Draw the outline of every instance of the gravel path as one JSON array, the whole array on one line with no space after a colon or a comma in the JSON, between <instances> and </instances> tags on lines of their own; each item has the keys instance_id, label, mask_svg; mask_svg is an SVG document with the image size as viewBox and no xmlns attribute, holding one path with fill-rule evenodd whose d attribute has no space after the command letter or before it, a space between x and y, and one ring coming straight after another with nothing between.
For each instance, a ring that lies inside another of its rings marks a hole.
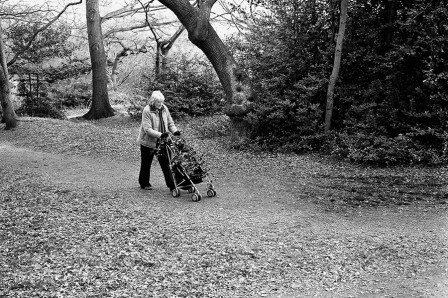
<instances>
[{"instance_id":1,"label":"gravel path","mask_svg":"<svg viewBox=\"0 0 448 298\"><path fill-rule=\"evenodd\" d=\"M342 163L330 162L314 156L295 156L266 154L256 155L227 150L219 140L197 140L186 123L182 128L189 139L205 152L215 179L218 196L193 203L185 192L178 198L172 198L162 181L161 171L155 162L152 182L156 189L148 192L138 189L137 178L139 159L134 137L138 125L121 116L91 123L28 118L14 131L0 131L0 175L4 177L0 183L0 297L382 297L448 297L448 216L446 210L446 181L443 175L446 169L408 169L404 176L401 170L366 169ZM368 207L381 196L396 196L402 204L378 204ZM345 203L359 201L359 207ZM367 185L374 189L368 197ZM431 180L433 184L417 187Z\"/></svg>"}]
</instances>

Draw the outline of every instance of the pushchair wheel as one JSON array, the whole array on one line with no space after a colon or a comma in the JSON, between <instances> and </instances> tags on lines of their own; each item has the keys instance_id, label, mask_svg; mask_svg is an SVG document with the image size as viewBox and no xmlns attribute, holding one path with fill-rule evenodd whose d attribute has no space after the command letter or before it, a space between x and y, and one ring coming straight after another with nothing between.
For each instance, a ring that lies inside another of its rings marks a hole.
<instances>
[{"instance_id":1,"label":"pushchair wheel","mask_svg":"<svg viewBox=\"0 0 448 298\"><path fill-rule=\"evenodd\" d=\"M194 193L191 198L193 202L199 202L202 198L202 196L198 193Z\"/></svg>"},{"instance_id":2,"label":"pushchair wheel","mask_svg":"<svg viewBox=\"0 0 448 298\"><path fill-rule=\"evenodd\" d=\"M194 193L195 192L195 188L194 187L190 187L189 189L188 187L188 192L190 193Z\"/></svg>"},{"instance_id":3,"label":"pushchair wheel","mask_svg":"<svg viewBox=\"0 0 448 298\"><path fill-rule=\"evenodd\" d=\"M180 195L180 190L176 188L177 189L173 189L172 192L172 196L175 197L179 197Z\"/></svg>"},{"instance_id":4,"label":"pushchair wheel","mask_svg":"<svg viewBox=\"0 0 448 298\"><path fill-rule=\"evenodd\" d=\"M207 195L208 197L212 197L216 196L216 191L212 189L208 189L207 191Z\"/></svg>"}]
</instances>

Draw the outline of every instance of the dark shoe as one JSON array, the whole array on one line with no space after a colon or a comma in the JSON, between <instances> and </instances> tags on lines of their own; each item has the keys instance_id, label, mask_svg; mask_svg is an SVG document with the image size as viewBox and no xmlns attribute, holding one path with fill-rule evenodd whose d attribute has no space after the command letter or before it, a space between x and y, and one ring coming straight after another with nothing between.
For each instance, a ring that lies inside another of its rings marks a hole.
<instances>
[{"instance_id":1,"label":"dark shoe","mask_svg":"<svg viewBox=\"0 0 448 298\"><path fill-rule=\"evenodd\" d=\"M175 188L171 189L170 190L170 191L173 197L179 197L180 195L180 190Z\"/></svg>"},{"instance_id":2,"label":"dark shoe","mask_svg":"<svg viewBox=\"0 0 448 298\"><path fill-rule=\"evenodd\" d=\"M144 187L141 187L142 189L147 190L152 190L153 189L151 185L150 184Z\"/></svg>"}]
</instances>

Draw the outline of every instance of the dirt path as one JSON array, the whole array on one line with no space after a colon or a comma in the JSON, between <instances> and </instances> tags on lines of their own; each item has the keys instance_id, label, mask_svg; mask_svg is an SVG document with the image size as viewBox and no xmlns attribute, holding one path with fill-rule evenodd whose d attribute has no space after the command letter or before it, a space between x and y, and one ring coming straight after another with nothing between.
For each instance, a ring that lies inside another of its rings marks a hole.
<instances>
[{"instance_id":1,"label":"dirt path","mask_svg":"<svg viewBox=\"0 0 448 298\"><path fill-rule=\"evenodd\" d=\"M429 212L419 209L394 207L390 208L363 209L341 213L327 212L317 205L297 200L301 190L282 187L281 180L275 180L266 173L262 175L255 181L249 177L246 181L240 175L229 175L216 185L218 193L217 198L205 198L198 204L191 203L188 194L183 192L180 198L172 198L169 192L164 186L160 170L156 162L152 172L152 182L156 189L150 192L139 190L137 182L138 163L119 162L72 155L52 154L14 146L10 143L0 142L0 166L9 169L18 169L22 172L31 173L54 184L63 185L67 188L86 188L92 191L126 198L127 206L155 205L185 212L196 212L202 214L203 224L215 224L218 219L232 227L232 218L238 218L238 225L245 224L247 229L288 231L293 229L297 231L304 230L311 231L318 237L327 237L333 241L341 241L368 238L378 242L405 239L412 239L412 243L439 240L439 245L434 244L438 250L441 243L448 247L448 215L444 212ZM346 283L335 292L320 288L301 290L287 294L280 294L273 297L448 297L448 264L441 262L446 259L436 261L429 259L426 268L416 268L400 276L393 270L381 272L377 270L361 272L354 283ZM145 206L143 210L148 213L151 206ZM270 190L259 191L267 186Z\"/></svg>"}]
</instances>

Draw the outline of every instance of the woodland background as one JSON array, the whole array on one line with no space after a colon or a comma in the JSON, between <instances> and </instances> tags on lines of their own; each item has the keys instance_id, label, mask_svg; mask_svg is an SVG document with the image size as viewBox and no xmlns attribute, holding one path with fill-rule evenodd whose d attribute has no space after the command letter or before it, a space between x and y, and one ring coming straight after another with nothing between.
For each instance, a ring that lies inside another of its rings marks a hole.
<instances>
[{"instance_id":1,"label":"woodland background","mask_svg":"<svg viewBox=\"0 0 448 298\"><path fill-rule=\"evenodd\" d=\"M102 35L94 49L105 48L106 59L92 63L86 23L86 7L98 0L70 1L0 1L0 98L5 122L0 129L0 297L376 297L448 297L448 291L447 84L448 17L446 1L356 1L305 1L159 0L173 5L214 3L210 21L239 65L245 70L256 92L251 111L242 119L251 125L250 137L238 145L231 144L232 118L227 114L228 95L211 62L192 43L174 15L157 1L100 1ZM151 175L152 191L141 190L138 184L140 153L136 140L142 109L154 88L163 91L176 122L186 139L205 160L218 195L193 204L187 192L174 199L165 185L161 170L156 168ZM334 90L331 129L326 132L326 109L341 16L340 7L347 3L346 29L341 54L340 72ZM96 109L94 88L106 82L103 95L113 117L87 120L89 112ZM17 116L17 126L9 129L7 119L9 96Z\"/></svg>"},{"instance_id":2,"label":"woodland background","mask_svg":"<svg viewBox=\"0 0 448 298\"><path fill-rule=\"evenodd\" d=\"M244 117L251 125L251 138L237 148L244 150L304 153L314 151L366 164L382 165L415 164L436 165L448 162L448 14L447 1L394 0L348 1L348 14L342 52L341 67L335 90L331 133L325 133L323 128L328 84L333 65L341 2L332 0L320 1L260 1L218 1L212 14L212 23L237 61L248 74L256 92L254 109ZM136 120L151 91L160 88L167 96L167 104L176 119L223 114L225 104L223 91L214 69L205 56L190 43L175 17L159 3L124 3L100 2L104 46L107 54L108 90L112 104L123 105ZM55 20L62 7L1 1L3 36L11 83L15 110L18 115L65 118L65 110L89 106L92 95L92 80L85 26L84 5L73 5ZM222 135L229 134L229 123L224 116L204 123L204 129ZM138 17L144 20L136 26ZM165 53L159 52L166 44Z\"/></svg>"}]
</instances>

